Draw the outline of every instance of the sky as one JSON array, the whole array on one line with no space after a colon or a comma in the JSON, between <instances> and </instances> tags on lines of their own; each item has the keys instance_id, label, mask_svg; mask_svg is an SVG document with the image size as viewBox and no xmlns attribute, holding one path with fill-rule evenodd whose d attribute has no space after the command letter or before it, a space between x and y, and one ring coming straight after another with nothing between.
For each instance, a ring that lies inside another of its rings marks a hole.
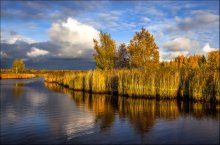
<instances>
[{"instance_id":1,"label":"sky","mask_svg":"<svg viewBox=\"0 0 220 145\"><path fill-rule=\"evenodd\" d=\"M183 1L158 1L109 1L105 0L101 1L57 1L42 1L19 1L1 1L1 48L0 52L1 60L1 68L10 68L14 58L21 58L25 61L27 68L40 69L91 69L95 68L95 62L93 58L94 49L93 48L93 39L99 39L99 35L100 31L109 33L116 42L118 47L122 42L128 44L135 34L140 31L142 27L146 28L154 37L160 52L160 61L168 61L173 59L179 55L183 55L187 56L196 54L203 55L207 55L209 51L219 50L219 1L210 0L192 1L187 0Z\"/></svg>"}]
</instances>

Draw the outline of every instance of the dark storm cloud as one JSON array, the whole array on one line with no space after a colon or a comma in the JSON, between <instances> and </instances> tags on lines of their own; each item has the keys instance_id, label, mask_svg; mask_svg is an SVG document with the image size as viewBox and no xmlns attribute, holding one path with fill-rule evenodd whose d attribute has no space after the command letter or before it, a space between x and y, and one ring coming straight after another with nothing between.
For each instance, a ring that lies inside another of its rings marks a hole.
<instances>
[{"instance_id":1,"label":"dark storm cloud","mask_svg":"<svg viewBox=\"0 0 220 145\"><path fill-rule=\"evenodd\" d=\"M1 51L5 52L9 58L26 58L26 54L28 50L29 52L30 48L30 45L28 43L20 41L21 42L17 42L14 44L1 43Z\"/></svg>"},{"instance_id":2,"label":"dark storm cloud","mask_svg":"<svg viewBox=\"0 0 220 145\"><path fill-rule=\"evenodd\" d=\"M31 69L45 69L68 70L83 70L94 69L95 67L95 62L90 59L83 59L79 58L73 59L52 58L48 59L42 58L40 59L25 59L24 63L25 61L26 68ZM0 62L1 67L0 68L7 69L11 68L13 60L14 59L6 58L1 58L1 64Z\"/></svg>"},{"instance_id":3,"label":"dark storm cloud","mask_svg":"<svg viewBox=\"0 0 220 145\"><path fill-rule=\"evenodd\" d=\"M40 69L83 69L81 70L87 69L91 69L95 68L95 63L92 57L93 50L88 49L83 52L84 55L79 58L63 58L62 56L58 56L59 51L62 46L51 41L34 43L30 44L26 42L22 41L17 41L13 44L3 43L1 43L1 52L7 54L7 57L1 57L1 68L10 68L12 64L12 61L16 58L21 58L26 61L25 62L27 68ZM47 55L34 57L30 57L26 54L32 50L32 48L37 48L41 50L45 50L49 52L49 54ZM72 46L75 47L77 46Z\"/></svg>"},{"instance_id":4,"label":"dark storm cloud","mask_svg":"<svg viewBox=\"0 0 220 145\"><path fill-rule=\"evenodd\" d=\"M25 62L27 68L30 69L80 69L78 70L94 69L95 67L95 63L91 58L93 52L90 50L86 51L84 56L89 56L91 57L71 58L63 58L56 55L59 51L60 47L60 45L50 41L44 42L32 43L30 44L26 42L22 41L17 41L13 44L3 43L1 43L1 52L3 52L8 55L6 56L8 57L1 57L1 68L11 68L12 63L15 58L22 58ZM31 48L38 48L42 50L45 50L49 52L49 55L43 56L34 57L32 58L27 56L27 52L31 52Z\"/></svg>"},{"instance_id":5,"label":"dark storm cloud","mask_svg":"<svg viewBox=\"0 0 220 145\"><path fill-rule=\"evenodd\" d=\"M53 43L49 41L45 42L41 42L29 44L29 43L22 41L17 41L13 44L3 43L1 43L1 51L5 52L9 58L30 58L27 55L27 53L31 51L31 48L37 48L43 50L49 51L50 52L48 56L46 57L50 57L54 55L58 52L60 46Z\"/></svg>"}]
</instances>

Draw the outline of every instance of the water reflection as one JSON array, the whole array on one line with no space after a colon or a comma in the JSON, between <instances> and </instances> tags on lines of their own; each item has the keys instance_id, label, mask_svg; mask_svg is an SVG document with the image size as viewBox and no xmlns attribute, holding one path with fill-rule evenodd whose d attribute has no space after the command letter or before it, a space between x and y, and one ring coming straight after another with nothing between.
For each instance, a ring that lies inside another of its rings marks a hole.
<instances>
[{"instance_id":1,"label":"water reflection","mask_svg":"<svg viewBox=\"0 0 220 145\"><path fill-rule=\"evenodd\" d=\"M82 144L87 143L102 143L106 144L111 143L131 143L135 144L140 143L177 143L181 142L190 143L219 143L219 121L218 117L219 111L219 105L212 105L204 103L195 103L172 101L160 101L135 98L137 99L100 94L92 94L71 90L52 83L43 83L43 79L26 79L22 80L0 80L1 86L1 94L0 98L1 106L1 112L0 116L1 120L1 143L16 143L20 144L43 143L53 144L74 143Z\"/></svg>"},{"instance_id":2,"label":"water reflection","mask_svg":"<svg viewBox=\"0 0 220 145\"><path fill-rule=\"evenodd\" d=\"M1 143L16 143L29 144L31 139L35 143L62 143L75 137L83 135L93 133L92 128L94 128L94 121L95 119L91 113L85 112L80 112L75 106L71 96L69 99L67 96L62 93L51 92L46 89L41 79L32 79L32 82L23 80L1 80L1 112L0 116L1 120ZM15 99L14 95L15 96L19 96L19 100ZM63 91L66 89L62 89Z\"/></svg>"},{"instance_id":3,"label":"water reflection","mask_svg":"<svg viewBox=\"0 0 220 145\"><path fill-rule=\"evenodd\" d=\"M86 111L94 114L96 123L98 123L100 127L101 131L106 131L111 128L115 120L116 114L118 114L120 119L127 119L136 131L138 133L142 135L146 134L148 132L152 129L155 124L157 119L174 120L178 119L182 116L187 115L191 115L197 119L201 119L208 116L214 119L218 120L219 109L219 105L217 106L212 104L202 103L184 102L180 102L176 100L168 101L159 101L146 99L136 98L130 98L101 94L91 94L83 92L73 91L62 87L56 84L46 83L45 82L45 86L49 89L58 92L63 92L70 95L78 107L79 106L83 106Z\"/></svg>"},{"instance_id":4,"label":"water reflection","mask_svg":"<svg viewBox=\"0 0 220 145\"><path fill-rule=\"evenodd\" d=\"M73 91L69 89L63 87L54 83L46 83L45 81L45 86L49 89L56 92L60 92L68 94L74 101L77 106L82 110L80 111L84 110L88 112L92 113L96 116L95 119L95 123L99 123L101 131L104 131L111 127L112 123L113 124L115 116L115 109L114 104L117 104L117 101L115 99L118 97L113 97L106 95L103 94L101 95L94 94L92 95L88 93L85 93L81 91Z\"/></svg>"},{"instance_id":5,"label":"water reflection","mask_svg":"<svg viewBox=\"0 0 220 145\"><path fill-rule=\"evenodd\" d=\"M24 94L24 83L14 83L13 86L13 95L16 96L20 96Z\"/></svg>"}]
</instances>

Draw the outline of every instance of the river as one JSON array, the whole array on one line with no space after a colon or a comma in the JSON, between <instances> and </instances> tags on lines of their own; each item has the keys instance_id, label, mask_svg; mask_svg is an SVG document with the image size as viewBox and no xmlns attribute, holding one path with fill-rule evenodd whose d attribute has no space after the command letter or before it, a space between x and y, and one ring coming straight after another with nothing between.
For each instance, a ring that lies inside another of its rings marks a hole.
<instances>
[{"instance_id":1,"label":"river","mask_svg":"<svg viewBox=\"0 0 220 145\"><path fill-rule=\"evenodd\" d=\"M89 93L73 91L51 83L45 83L42 78L36 78L32 79L22 79L0 80L1 86L1 95L0 99L1 105L1 144L55 144L107 144L111 143L118 144L173 144L219 144L219 116L220 106L203 103L182 102L174 100L160 101L146 99L121 97L117 96L100 94L89 94Z\"/></svg>"}]
</instances>

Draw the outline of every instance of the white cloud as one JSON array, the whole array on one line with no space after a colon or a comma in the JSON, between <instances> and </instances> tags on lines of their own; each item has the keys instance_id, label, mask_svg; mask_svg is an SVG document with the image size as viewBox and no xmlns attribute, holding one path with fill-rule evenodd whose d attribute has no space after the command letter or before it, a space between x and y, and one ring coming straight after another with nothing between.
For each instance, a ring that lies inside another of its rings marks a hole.
<instances>
[{"instance_id":1,"label":"white cloud","mask_svg":"<svg viewBox=\"0 0 220 145\"><path fill-rule=\"evenodd\" d=\"M197 46L198 45L197 41L188 39L189 38L180 37L178 38L176 38L170 41L166 42L163 46L165 48L171 51L176 51L185 50L189 50Z\"/></svg>"},{"instance_id":2,"label":"white cloud","mask_svg":"<svg viewBox=\"0 0 220 145\"><path fill-rule=\"evenodd\" d=\"M31 57L35 57L47 55L49 52L45 50L39 49L35 47L32 47L30 52L27 52L27 56Z\"/></svg>"},{"instance_id":3,"label":"white cloud","mask_svg":"<svg viewBox=\"0 0 220 145\"><path fill-rule=\"evenodd\" d=\"M71 18L68 18L66 22L54 23L50 29L49 30L49 35L52 41L59 44L61 48L60 48L58 56L63 57L67 57L71 58L83 56L87 54L89 49L90 53L92 49L93 51L93 40L94 38L98 40L99 36L99 31L94 28L91 26L80 22L75 19Z\"/></svg>"},{"instance_id":4,"label":"white cloud","mask_svg":"<svg viewBox=\"0 0 220 145\"><path fill-rule=\"evenodd\" d=\"M0 51L0 58L7 58L8 57L7 53L3 52L5 51Z\"/></svg>"},{"instance_id":5,"label":"white cloud","mask_svg":"<svg viewBox=\"0 0 220 145\"><path fill-rule=\"evenodd\" d=\"M211 48L209 44L210 43L206 43L202 50L204 51L202 52L208 53L212 51L214 51L219 50L215 48Z\"/></svg>"},{"instance_id":6,"label":"white cloud","mask_svg":"<svg viewBox=\"0 0 220 145\"><path fill-rule=\"evenodd\" d=\"M5 36L5 35L1 37L1 43L14 44L17 42L21 41L24 42L28 43L29 44L37 42L36 41L30 38L20 35L16 34L17 35L13 35Z\"/></svg>"},{"instance_id":7,"label":"white cloud","mask_svg":"<svg viewBox=\"0 0 220 145\"><path fill-rule=\"evenodd\" d=\"M195 54L201 55L205 55L206 56L209 52L214 51L216 51L220 49L218 48L212 48L209 43L206 43L203 47L199 47L203 49L196 49L194 53Z\"/></svg>"}]
</instances>

